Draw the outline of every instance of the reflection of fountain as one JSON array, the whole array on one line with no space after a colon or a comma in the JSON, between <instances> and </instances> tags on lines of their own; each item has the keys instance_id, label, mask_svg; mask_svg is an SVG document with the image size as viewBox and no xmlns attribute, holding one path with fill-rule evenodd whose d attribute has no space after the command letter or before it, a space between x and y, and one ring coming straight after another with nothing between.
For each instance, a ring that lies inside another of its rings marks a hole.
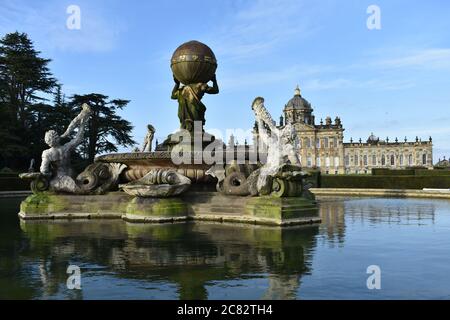
<instances>
[{"instance_id":1,"label":"reflection of fountain","mask_svg":"<svg viewBox=\"0 0 450 320\"><path fill-rule=\"evenodd\" d=\"M299 285L300 276L308 270L310 262L304 260L315 244L314 239L318 231L318 226L279 228L209 223L160 225L138 224L130 224L118 221L86 222L28 222L22 222L21 227L30 239L30 253L39 252L38 256L48 259L48 271L47 278L54 279L61 285L66 278L65 269L52 267L54 262L74 260L111 267L118 276L147 281L169 281L179 285L179 298L191 299L208 297L208 283L240 278L251 273L269 273L271 281L264 297L281 298L294 298Z\"/></svg>"}]
</instances>

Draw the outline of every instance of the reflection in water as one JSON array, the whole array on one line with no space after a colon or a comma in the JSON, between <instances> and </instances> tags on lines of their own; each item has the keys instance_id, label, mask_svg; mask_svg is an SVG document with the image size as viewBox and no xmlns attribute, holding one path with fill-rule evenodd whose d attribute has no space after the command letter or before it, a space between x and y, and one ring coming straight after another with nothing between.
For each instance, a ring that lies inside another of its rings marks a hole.
<instances>
[{"instance_id":1,"label":"reflection in water","mask_svg":"<svg viewBox=\"0 0 450 320\"><path fill-rule=\"evenodd\" d=\"M0 217L0 298L62 298L67 299L112 298L178 298L182 299L237 298L294 299L299 297L300 290L314 296L316 288L325 287L317 296L326 298L331 293L327 284L333 285L335 278L326 279L324 272L336 271L332 261L338 261L340 268L351 270L356 263L366 263L368 252L375 255L388 249L419 250L417 246L412 247L400 241L395 242L400 248L379 248L376 242L362 243L366 238L362 235L381 230L387 237L397 229L426 228L435 224L435 211L442 207L443 202L418 200L321 198L319 202L322 221L321 225L283 228L221 223L188 223L155 225L126 223L120 220L56 221L41 221L19 222L16 215L18 202L10 201L2 206L7 213ZM67 268L71 263L80 266L82 273L82 290L70 290L66 288ZM333 253L347 247L361 251L349 252L350 259ZM351 273L341 275L348 284L355 280ZM224 288L232 288L231 295L221 295ZM363 290L363 286L356 286L353 290ZM354 247L355 241L364 247Z\"/></svg>"},{"instance_id":2,"label":"reflection in water","mask_svg":"<svg viewBox=\"0 0 450 320\"><path fill-rule=\"evenodd\" d=\"M435 217L436 203L431 201L414 201L412 206L410 201L404 201L396 199L387 199L383 198L375 199L360 199L358 198L349 200L341 197L325 197L319 198L320 210L320 214L322 221L320 232L323 238L331 244L337 243L342 246L345 238L346 219L351 224L358 222L364 223L367 222L374 225L378 224L423 225L431 225L435 223Z\"/></svg>"},{"instance_id":3,"label":"reflection in water","mask_svg":"<svg viewBox=\"0 0 450 320\"><path fill-rule=\"evenodd\" d=\"M417 201L414 206L407 202L393 199L360 199L362 200L350 202L346 204L345 209L346 217L353 220L365 220L373 224L378 224L382 223L391 224L403 224L410 225L414 224L421 225L434 224L436 207L435 203L429 201L425 202Z\"/></svg>"},{"instance_id":4,"label":"reflection in water","mask_svg":"<svg viewBox=\"0 0 450 320\"><path fill-rule=\"evenodd\" d=\"M29 250L36 255L35 259L40 259L39 266L42 297L54 295L64 286L67 277L66 270L68 260L75 264L88 263L110 267L117 276L132 279L159 281L168 281L177 285L180 299L204 299L208 297L207 282L246 277L246 274L270 274L268 290L264 293L264 298L278 298L282 299L295 298L301 274L308 270L308 262L304 261L304 253L311 250L318 227L312 226L289 228L277 228L254 226L201 223L158 225L131 224L118 221L76 221L68 222L22 222L21 227L30 239Z\"/></svg>"}]
</instances>

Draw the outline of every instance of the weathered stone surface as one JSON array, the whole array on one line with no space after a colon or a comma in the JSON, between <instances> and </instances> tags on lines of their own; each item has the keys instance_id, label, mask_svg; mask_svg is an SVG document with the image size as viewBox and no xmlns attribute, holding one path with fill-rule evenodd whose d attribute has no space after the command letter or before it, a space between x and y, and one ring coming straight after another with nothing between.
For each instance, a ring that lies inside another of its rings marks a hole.
<instances>
[{"instance_id":1,"label":"weathered stone surface","mask_svg":"<svg viewBox=\"0 0 450 320\"><path fill-rule=\"evenodd\" d=\"M256 197L258 198L253 198L248 201L245 209L247 214L258 217L284 221L282 220L309 218L317 218L318 209L315 202L304 198L298 197L275 198L273 197Z\"/></svg>"},{"instance_id":2,"label":"weathered stone surface","mask_svg":"<svg viewBox=\"0 0 450 320\"><path fill-rule=\"evenodd\" d=\"M148 197L159 198L175 196L187 191L191 184L190 179L173 170L156 169L151 171L141 179L130 182L128 184L120 185L120 188L130 195L140 197Z\"/></svg>"},{"instance_id":3,"label":"weathered stone surface","mask_svg":"<svg viewBox=\"0 0 450 320\"><path fill-rule=\"evenodd\" d=\"M201 220L225 222L235 222L257 224L277 225L306 224L320 221L318 214L313 202L300 198L277 198L265 197L257 198L237 196L225 196L215 192L191 192L183 195L179 198L166 198L162 199L146 198L134 198L122 192L114 192L104 195L68 195L45 193L30 196L22 202L20 216L23 220L40 219L88 219L121 218L127 221L136 222L172 222L190 220Z\"/></svg>"},{"instance_id":4,"label":"weathered stone surface","mask_svg":"<svg viewBox=\"0 0 450 320\"><path fill-rule=\"evenodd\" d=\"M156 199L152 198L142 198L136 197L127 206L125 215L121 216L124 220L134 222L170 222L180 220L186 220L189 213L189 207L185 202L177 198Z\"/></svg>"},{"instance_id":5,"label":"weathered stone surface","mask_svg":"<svg viewBox=\"0 0 450 320\"><path fill-rule=\"evenodd\" d=\"M49 192L44 192L37 194L33 194L27 197L21 204L19 216L24 219L63 219L86 218L120 218L125 211L128 204L132 198L126 194L119 192L109 193L101 196L95 195L82 195L56 194Z\"/></svg>"}]
</instances>

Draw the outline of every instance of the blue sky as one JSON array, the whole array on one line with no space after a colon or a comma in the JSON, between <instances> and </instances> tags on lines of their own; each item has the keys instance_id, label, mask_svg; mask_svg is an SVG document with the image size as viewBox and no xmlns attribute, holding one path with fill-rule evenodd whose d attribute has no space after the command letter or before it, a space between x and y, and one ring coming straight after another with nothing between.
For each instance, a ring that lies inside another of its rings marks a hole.
<instances>
[{"instance_id":1,"label":"blue sky","mask_svg":"<svg viewBox=\"0 0 450 320\"><path fill-rule=\"evenodd\" d=\"M249 129L254 123L250 105L255 96L263 96L270 112L277 120L285 103L292 97L295 86L300 85L303 96L313 104L317 121L328 116L341 116L345 130L345 140L367 138L372 131L383 139L387 137L413 140L416 135L426 140L431 135L434 140L434 159L450 155L450 18L450 2L446 1L361 0L333 1L302 1L296 0L262 1L226 0L220 1L95 1L40 1L0 0L0 34L17 30L28 33L43 56L53 59L50 68L63 85L66 95L96 92L112 97L132 100L122 115L134 124L134 138L141 143L149 122L157 129L156 136L160 141L179 126L176 101L171 100L172 78L169 63L172 52L183 42L195 39L208 44L215 53L219 64L217 76L221 91L219 95L205 96L207 127L223 130L236 128ZM67 7L73 3L81 8L81 30L71 30L66 27ZM377 4L381 10L381 30L369 30L366 25L368 5Z\"/></svg>"}]
</instances>

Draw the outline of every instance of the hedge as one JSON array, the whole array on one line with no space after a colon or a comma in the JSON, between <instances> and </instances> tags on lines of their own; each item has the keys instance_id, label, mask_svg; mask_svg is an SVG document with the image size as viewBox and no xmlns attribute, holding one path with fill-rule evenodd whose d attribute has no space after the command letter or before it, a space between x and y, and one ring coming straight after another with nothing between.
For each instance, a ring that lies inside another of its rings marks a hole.
<instances>
[{"instance_id":1,"label":"hedge","mask_svg":"<svg viewBox=\"0 0 450 320\"><path fill-rule=\"evenodd\" d=\"M407 176L450 176L450 170L431 170L420 168L397 169L374 168L373 170L372 168L372 175L377 176L402 176L406 175Z\"/></svg>"},{"instance_id":2,"label":"hedge","mask_svg":"<svg viewBox=\"0 0 450 320\"><path fill-rule=\"evenodd\" d=\"M31 182L20 179L17 175L14 177L8 177L0 176L0 191L13 191L30 190L30 183Z\"/></svg>"},{"instance_id":3,"label":"hedge","mask_svg":"<svg viewBox=\"0 0 450 320\"><path fill-rule=\"evenodd\" d=\"M385 176L377 175L373 176L367 175L322 175L320 181L320 187L325 188L363 188L386 189L416 189L431 188L450 189L450 175L432 176L421 175L411 176L400 175L398 176Z\"/></svg>"}]
</instances>

